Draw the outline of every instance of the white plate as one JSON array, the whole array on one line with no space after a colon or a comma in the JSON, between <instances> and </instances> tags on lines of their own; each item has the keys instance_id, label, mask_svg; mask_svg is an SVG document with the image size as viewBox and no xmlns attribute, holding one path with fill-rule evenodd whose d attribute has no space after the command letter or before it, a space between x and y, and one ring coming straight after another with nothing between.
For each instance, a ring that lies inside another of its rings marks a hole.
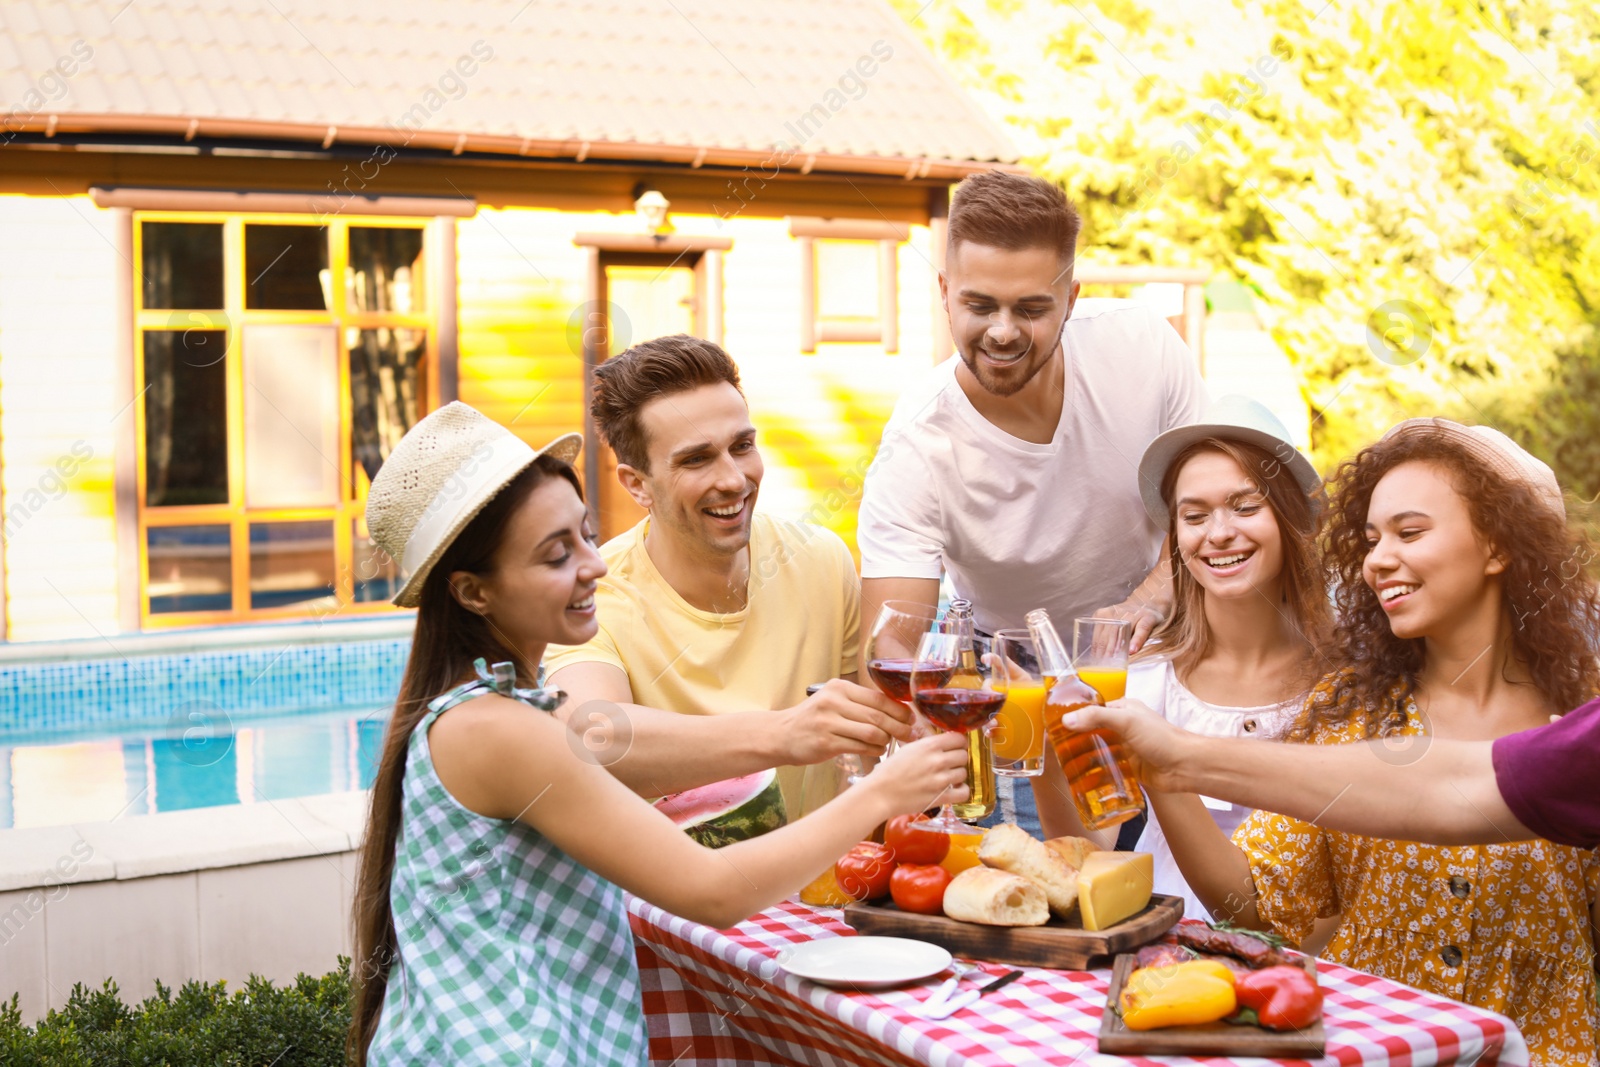
<instances>
[{"instance_id":1,"label":"white plate","mask_svg":"<svg viewBox=\"0 0 1600 1067\"><path fill-rule=\"evenodd\" d=\"M776 957L776 962L789 973L821 984L859 989L881 989L929 977L946 969L953 958L945 948L912 939L880 936L847 936L814 941L782 950Z\"/></svg>"}]
</instances>

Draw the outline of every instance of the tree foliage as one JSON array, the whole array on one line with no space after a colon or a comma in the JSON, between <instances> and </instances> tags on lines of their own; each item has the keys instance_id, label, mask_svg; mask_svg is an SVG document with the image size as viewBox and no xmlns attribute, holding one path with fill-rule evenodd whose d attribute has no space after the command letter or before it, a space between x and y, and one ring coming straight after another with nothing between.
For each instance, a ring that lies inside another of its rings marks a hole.
<instances>
[{"instance_id":1,"label":"tree foliage","mask_svg":"<svg viewBox=\"0 0 1600 1067\"><path fill-rule=\"evenodd\" d=\"M1561 373L1563 355L1583 349L1600 303L1600 14L1588 0L1495 4L1393 0L1167 0L1069 0L1028 4L1004 0L896 0L902 15L1021 147L1024 165L1064 186L1085 212L1084 258L1096 261L1208 267L1252 286L1267 326L1296 364L1315 415L1314 447L1324 467L1347 455L1402 416L1442 413L1474 422L1517 418ZM1554 443L1521 434L1554 460ZM1600 449L1580 461L1592 473Z\"/></svg>"}]
</instances>

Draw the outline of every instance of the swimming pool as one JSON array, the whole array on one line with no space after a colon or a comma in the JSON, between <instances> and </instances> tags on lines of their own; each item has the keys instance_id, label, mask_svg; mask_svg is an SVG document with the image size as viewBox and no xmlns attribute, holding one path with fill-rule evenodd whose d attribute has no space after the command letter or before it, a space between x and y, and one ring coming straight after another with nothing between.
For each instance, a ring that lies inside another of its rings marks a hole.
<instances>
[{"instance_id":1,"label":"swimming pool","mask_svg":"<svg viewBox=\"0 0 1600 1067\"><path fill-rule=\"evenodd\" d=\"M115 641L0 646L0 829L53 826L220 805L250 804L369 788L410 645L410 618L361 620L325 620L156 635L124 635Z\"/></svg>"},{"instance_id":2,"label":"swimming pool","mask_svg":"<svg viewBox=\"0 0 1600 1067\"><path fill-rule=\"evenodd\" d=\"M0 745L0 829L61 825L192 808L254 803L370 788L390 707L273 713L254 717L228 713L198 700L161 727L13 738Z\"/></svg>"}]
</instances>

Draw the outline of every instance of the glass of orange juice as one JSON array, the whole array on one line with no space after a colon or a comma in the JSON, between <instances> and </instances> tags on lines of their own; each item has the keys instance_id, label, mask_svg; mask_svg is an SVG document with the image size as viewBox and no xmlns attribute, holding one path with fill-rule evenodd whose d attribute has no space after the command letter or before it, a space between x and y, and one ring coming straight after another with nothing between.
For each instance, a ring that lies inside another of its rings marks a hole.
<instances>
[{"instance_id":1,"label":"glass of orange juice","mask_svg":"<svg viewBox=\"0 0 1600 1067\"><path fill-rule=\"evenodd\" d=\"M1037 653L1027 629L1005 629L994 633L990 687L1007 695L990 731L995 774L1021 779L1042 774L1046 735L1043 712L1047 690L1046 683L1039 673Z\"/></svg>"},{"instance_id":2,"label":"glass of orange juice","mask_svg":"<svg viewBox=\"0 0 1600 1067\"><path fill-rule=\"evenodd\" d=\"M1078 678L1098 692L1105 703L1125 697L1132 623L1126 620L1096 617L1081 617L1074 620L1073 658Z\"/></svg>"}]
</instances>

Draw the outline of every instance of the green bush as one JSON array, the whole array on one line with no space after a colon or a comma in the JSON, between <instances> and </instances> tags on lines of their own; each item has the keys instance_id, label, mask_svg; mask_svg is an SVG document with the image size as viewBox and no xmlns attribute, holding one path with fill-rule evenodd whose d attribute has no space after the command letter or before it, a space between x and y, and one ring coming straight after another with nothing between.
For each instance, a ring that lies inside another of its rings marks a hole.
<instances>
[{"instance_id":1,"label":"green bush","mask_svg":"<svg viewBox=\"0 0 1600 1067\"><path fill-rule=\"evenodd\" d=\"M34 1027L23 1026L16 996L0 1008L0 1062L10 1067L325 1067L340 1067L344 1062L344 1041L350 1018L349 958L340 956L339 969L320 978L299 974L292 986L277 988L268 980L252 975L241 990L228 994L225 982L187 982L175 995L158 981L156 994L131 1009L121 1002L115 982L108 979L98 992L75 984L66 1008L52 1011Z\"/></svg>"}]
</instances>

